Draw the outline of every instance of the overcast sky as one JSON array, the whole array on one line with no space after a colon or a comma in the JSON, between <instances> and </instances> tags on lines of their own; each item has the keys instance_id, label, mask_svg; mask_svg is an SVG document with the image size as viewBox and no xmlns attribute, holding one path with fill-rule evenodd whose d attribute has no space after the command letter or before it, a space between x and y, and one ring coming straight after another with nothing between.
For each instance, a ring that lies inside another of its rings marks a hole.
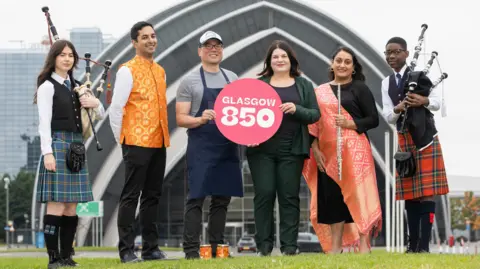
<instances>
[{"instance_id":1,"label":"overcast sky","mask_svg":"<svg viewBox=\"0 0 480 269\"><path fill-rule=\"evenodd\" d=\"M385 43L391 36L402 36L407 40L412 56L422 23L428 23L428 27L424 49L429 53L434 50L439 52L438 58L444 72L450 73L444 84L448 115L445 119L436 114L436 121L445 155L448 175L480 176L480 158L476 156L480 153L480 122L477 111L480 96L478 78L480 74L477 64L478 53L480 17L477 9L473 6L476 1L464 0L449 1L441 0L404 1L382 0L359 1L355 0L306 0L305 2L333 16L367 41L379 54L383 53ZM27 43L38 43L44 35L48 34L45 18L41 10L41 6L49 6L52 19L61 37L69 37L68 30L75 27L99 27L104 33L119 37L127 33L133 23L149 18L163 9L182 1L162 0L145 0L133 2L124 5L112 0L41 0L19 0L15 1L3 0L0 3L0 23L1 27L0 48L18 46L18 43L8 41L23 40ZM438 74L438 66L433 66L432 75ZM425 61L426 57L420 57L421 66Z\"/></svg>"}]
</instances>

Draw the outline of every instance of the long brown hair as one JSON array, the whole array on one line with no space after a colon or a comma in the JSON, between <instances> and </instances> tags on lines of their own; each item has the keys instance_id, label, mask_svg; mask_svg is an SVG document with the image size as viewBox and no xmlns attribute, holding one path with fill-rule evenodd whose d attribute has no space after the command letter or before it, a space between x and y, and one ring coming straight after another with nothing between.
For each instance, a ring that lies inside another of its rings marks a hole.
<instances>
[{"instance_id":1,"label":"long brown hair","mask_svg":"<svg viewBox=\"0 0 480 269\"><path fill-rule=\"evenodd\" d=\"M57 56L61 54L64 48L67 46L71 49L74 57L74 61L72 69L69 70L68 73L73 85L73 71L77 66L79 58L78 54L74 46L70 41L66 40L57 40L51 47L45 61L44 65L40 73L37 78L37 90L35 91L33 104L37 104L37 95L38 87L46 81L51 75L55 70L56 60Z\"/></svg>"},{"instance_id":2,"label":"long brown hair","mask_svg":"<svg viewBox=\"0 0 480 269\"><path fill-rule=\"evenodd\" d=\"M299 69L299 64L294 51L286 41L280 40L275 40L270 46L266 54L264 62L264 68L261 72L256 75L261 76L265 76L269 77L273 75L273 70L271 66L271 61L272 55L274 50L278 48L284 50L287 54L291 64L290 73L290 77L296 77L301 75L301 71Z\"/></svg>"},{"instance_id":3,"label":"long brown hair","mask_svg":"<svg viewBox=\"0 0 480 269\"><path fill-rule=\"evenodd\" d=\"M343 51L351 55L352 56L353 64L353 70L356 72L352 74L352 80L356 80L365 81L366 79L365 75L363 73L363 68L361 64L355 54L350 48L346 47L339 47L334 53L332 57L333 62L335 58L339 52ZM329 66L329 72L328 76L330 80L334 80L335 76L334 71Z\"/></svg>"}]
</instances>

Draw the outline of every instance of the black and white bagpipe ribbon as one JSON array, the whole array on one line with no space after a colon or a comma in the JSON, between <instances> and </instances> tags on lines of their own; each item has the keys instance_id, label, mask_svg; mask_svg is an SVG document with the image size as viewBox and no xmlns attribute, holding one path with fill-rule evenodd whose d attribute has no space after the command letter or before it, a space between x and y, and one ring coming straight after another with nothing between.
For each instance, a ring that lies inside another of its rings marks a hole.
<instances>
[{"instance_id":1,"label":"black and white bagpipe ribbon","mask_svg":"<svg viewBox=\"0 0 480 269\"><path fill-rule=\"evenodd\" d=\"M418 94L422 96L428 97L433 90L448 77L448 74L442 71L437 57L439 52L432 51L430 57L423 70L415 71L415 68L422 49L422 45L424 41L424 34L428 27L428 24L422 24L421 29L421 33L418 39L417 47L415 45L415 52L412 60L409 67L409 71L407 77L405 85L405 95L409 92ZM429 72L435 60L437 64L441 74L439 78L433 82L428 76ZM442 91L442 99L441 110L442 117L446 117L446 109L443 90ZM405 132L405 123L407 119L408 110L408 106L406 106L402 123L401 130Z\"/></svg>"},{"instance_id":2,"label":"black and white bagpipe ribbon","mask_svg":"<svg viewBox=\"0 0 480 269\"><path fill-rule=\"evenodd\" d=\"M110 74L109 70L112 63L110 60L106 60L104 64L101 64L92 60L91 59L91 54L87 52L84 58L79 57L80 60L85 60L86 65L85 69L85 73L86 81L82 85L74 87L74 91L75 91L79 98L86 94L93 95L98 99L103 91L104 91L103 86L107 81L107 88L109 91L111 86L110 81ZM87 140L93 133L96 143L98 152L102 150L101 144L99 143L93 123L92 118L95 119L97 114L95 110L91 108L85 108L81 107L81 116L83 136L84 140ZM92 86L92 82L90 79L91 74L91 70L90 63L104 67L104 71L101 78L99 86L96 89L96 94L93 93ZM48 32L50 44L53 45L52 34L55 41L59 40L59 37L55 27L52 22L49 11L49 7L42 7L42 11L45 15L47 20L48 28L49 26Z\"/></svg>"}]
</instances>

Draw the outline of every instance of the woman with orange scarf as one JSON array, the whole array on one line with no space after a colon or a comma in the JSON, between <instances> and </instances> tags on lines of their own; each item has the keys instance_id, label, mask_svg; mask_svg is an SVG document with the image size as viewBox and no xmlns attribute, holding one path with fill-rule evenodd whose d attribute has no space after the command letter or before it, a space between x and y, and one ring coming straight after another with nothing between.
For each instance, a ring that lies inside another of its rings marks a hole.
<instances>
[{"instance_id":1,"label":"woman with orange scarf","mask_svg":"<svg viewBox=\"0 0 480 269\"><path fill-rule=\"evenodd\" d=\"M370 248L369 242L371 233L374 228L381 229L382 217L375 172L375 166L369 141L366 132L370 129L377 127L379 123L378 114L374 98L365 82L365 77L362 71L362 67L352 50L342 47L334 53L329 74L330 82L321 85L315 89L318 104L322 116L317 123L309 125L309 133L316 138L312 144L312 153L304 166L303 173L312 194L311 205L311 221L324 251L331 253L341 253L343 247L359 246L360 253L368 253ZM337 126L341 126L342 158L342 177L339 181L337 158L337 137L336 132ZM341 115L338 115L338 103L337 94L338 84L341 88Z\"/></svg>"}]
</instances>

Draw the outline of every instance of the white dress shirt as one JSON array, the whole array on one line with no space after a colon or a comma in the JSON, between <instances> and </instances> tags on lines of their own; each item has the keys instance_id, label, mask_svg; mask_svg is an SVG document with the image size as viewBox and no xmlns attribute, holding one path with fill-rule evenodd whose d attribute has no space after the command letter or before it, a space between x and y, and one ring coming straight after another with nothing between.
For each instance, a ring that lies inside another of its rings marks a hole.
<instances>
[{"instance_id":1,"label":"white dress shirt","mask_svg":"<svg viewBox=\"0 0 480 269\"><path fill-rule=\"evenodd\" d=\"M41 143L41 148L42 156L53 152L52 148L51 122L52 118L53 96L55 91L54 86L50 81L46 80L45 82L40 85L37 91L37 103L39 118L39 124L38 129L40 137ZM103 106L101 102L99 102L99 106L95 110L97 115L96 119L102 119L105 115L105 111ZM69 80L69 78L63 78L59 75L53 72L51 76L54 79L59 83L63 85L65 80Z\"/></svg>"},{"instance_id":2,"label":"white dress shirt","mask_svg":"<svg viewBox=\"0 0 480 269\"><path fill-rule=\"evenodd\" d=\"M114 88L111 103L109 109L109 119L111 128L115 139L117 143L119 143L122 124L123 118L123 109L127 102L131 92L133 85L133 77L128 67L122 66L118 71L116 75Z\"/></svg>"},{"instance_id":3,"label":"white dress shirt","mask_svg":"<svg viewBox=\"0 0 480 269\"><path fill-rule=\"evenodd\" d=\"M381 90L382 92L383 114L387 120L391 124L395 124L400 116L400 113L398 114L393 111L395 106L392 101L389 95L389 81L390 77L388 76L382 80ZM431 111L437 111L440 109L442 101L441 99L441 95L438 91L438 88L434 88L428 97L429 105L425 107ZM398 72L403 76L406 70L407 65L403 65L405 66ZM396 73L393 69L393 71L396 76Z\"/></svg>"},{"instance_id":4,"label":"white dress shirt","mask_svg":"<svg viewBox=\"0 0 480 269\"><path fill-rule=\"evenodd\" d=\"M122 127L124 108L128 100L132 90L133 86L133 78L132 74L130 70L127 66L122 66L118 71L116 75L114 88L111 103L109 109L109 119L112 132L117 143L120 143L120 136ZM164 78L166 82L166 73Z\"/></svg>"}]
</instances>

